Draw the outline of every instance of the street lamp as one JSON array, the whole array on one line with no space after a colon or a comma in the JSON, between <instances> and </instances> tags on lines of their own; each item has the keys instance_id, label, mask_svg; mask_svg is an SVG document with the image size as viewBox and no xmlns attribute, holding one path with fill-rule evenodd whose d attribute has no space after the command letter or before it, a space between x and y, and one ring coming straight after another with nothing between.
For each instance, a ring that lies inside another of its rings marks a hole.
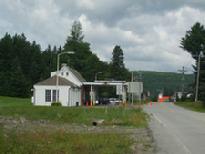
<instances>
[{"instance_id":1,"label":"street lamp","mask_svg":"<svg viewBox=\"0 0 205 154\"><path fill-rule=\"evenodd\" d=\"M60 56L64 54L74 54L74 51L64 51L66 52L62 52L57 55L57 71L56 76L57 74L56 81L56 101L59 102L59 93L58 89L59 83L59 70Z\"/></svg>"},{"instance_id":2,"label":"street lamp","mask_svg":"<svg viewBox=\"0 0 205 154\"><path fill-rule=\"evenodd\" d=\"M204 55L203 53L202 50L198 56L198 60L197 69L197 76L196 83L195 96L195 102L199 101L198 100L198 94L199 82L200 70L200 66L201 56L203 59Z\"/></svg>"},{"instance_id":3,"label":"street lamp","mask_svg":"<svg viewBox=\"0 0 205 154\"><path fill-rule=\"evenodd\" d=\"M102 74L102 72L99 72L95 73L95 81L97 81L97 76L98 74Z\"/></svg>"}]
</instances>

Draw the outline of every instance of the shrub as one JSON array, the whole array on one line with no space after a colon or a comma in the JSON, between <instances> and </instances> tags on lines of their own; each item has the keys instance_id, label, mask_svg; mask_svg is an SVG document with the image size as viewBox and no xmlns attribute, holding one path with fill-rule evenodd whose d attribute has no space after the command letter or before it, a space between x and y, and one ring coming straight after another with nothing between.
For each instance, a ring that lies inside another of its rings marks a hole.
<instances>
[{"instance_id":1,"label":"shrub","mask_svg":"<svg viewBox=\"0 0 205 154\"><path fill-rule=\"evenodd\" d=\"M51 106L62 106L61 102L53 102L52 101Z\"/></svg>"}]
</instances>

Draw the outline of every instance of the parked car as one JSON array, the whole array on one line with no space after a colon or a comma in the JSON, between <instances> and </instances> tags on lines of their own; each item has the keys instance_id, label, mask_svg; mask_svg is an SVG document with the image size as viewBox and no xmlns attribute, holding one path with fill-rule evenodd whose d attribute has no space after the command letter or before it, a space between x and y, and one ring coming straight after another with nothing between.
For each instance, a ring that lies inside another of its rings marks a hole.
<instances>
[{"instance_id":1,"label":"parked car","mask_svg":"<svg viewBox=\"0 0 205 154\"><path fill-rule=\"evenodd\" d=\"M100 98L99 101L99 105L107 105L111 102L109 102L109 98Z\"/></svg>"},{"instance_id":2,"label":"parked car","mask_svg":"<svg viewBox=\"0 0 205 154\"><path fill-rule=\"evenodd\" d=\"M122 101L120 99L114 98L109 98L109 103L112 105L119 105Z\"/></svg>"}]
</instances>

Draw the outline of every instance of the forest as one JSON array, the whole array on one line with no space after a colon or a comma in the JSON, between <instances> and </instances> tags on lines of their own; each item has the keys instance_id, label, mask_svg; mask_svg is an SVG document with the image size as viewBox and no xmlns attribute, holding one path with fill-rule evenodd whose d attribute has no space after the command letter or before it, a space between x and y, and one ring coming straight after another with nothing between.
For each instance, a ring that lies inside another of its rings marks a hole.
<instances>
[{"instance_id":1,"label":"forest","mask_svg":"<svg viewBox=\"0 0 205 154\"><path fill-rule=\"evenodd\" d=\"M194 75L192 74L185 74L184 77L184 79L182 73L165 72L161 72L143 71L135 72L135 74L139 76L140 75L142 82L143 80L144 86L144 91L149 91L151 95L151 98L155 98L158 94L158 93L163 92L165 96L166 95L170 96L172 95L176 92L178 92L182 91L182 87L184 87L184 92L187 93L193 93L193 89L194 85L193 86L194 80Z\"/></svg>"},{"instance_id":2,"label":"forest","mask_svg":"<svg viewBox=\"0 0 205 154\"><path fill-rule=\"evenodd\" d=\"M42 50L40 45L34 41L29 41L23 33L19 34L11 35L7 32L0 40L0 95L4 96L25 97L30 97L32 94L31 90L34 84L47 78L49 78L51 71L56 71L57 55L62 52L68 51L72 51L75 53L71 55L64 55L61 59L60 63L67 63L71 67L81 73L84 78L88 81L94 81L96 73L101 72L97 79L102 80L118 80L131 81L131 73L125 66L123 49L118 45L114 46L110 56L110 62L104 62L91 50L90 43L85 41L82 30L82 26L80 22L76 21L72 25L70 33L65 41L64 45L58 47L49 45L46 49ZM140 74L140 79L144 84L144 92L149 91L154 98L161 90L168 95L172 95L175 91L180 91L183 83L186 91L194 93L194 86L197 69L194 65L195 74L185 75L185 79L183 82L181 74L176 73L150 72L143 71L134 73ZM201 44L204 43L204 36L205 31L203 25L196 23L192 28L181 40L181 47L188 52L204 50L204 49L199 48L189 45L197 39L201 40ZM200 98L204 98L204 88L203 77L200 78L199 94ZM204 62L201 66L202 71L200 75L204 75Z\"/></svg>"},{"instance_id":3,"label":"forest","mask_svg":"<svg viewBox=\"0 0 205 154\"><path fill-rule=\"evenodd\" d=\"M88 81L93 81L97 72L103 72L99 75L99 79L113 80L130 80L130 74L129 70L125 68L124 60L123 51L119 45L117 45L113 48L112 55L110 55L110 63L101 61L98 57L90 48L90 44L84 40L84 36L82 32L82 27L80 22L75 21L72 26L71 31L67 38L64 45L59 47L48 45L47 49L43 50L42 51L41 46L34 41L32 42L28 41L24 34L16 34L12 36L8 33L5 34L3 38L0 39L0 95L5 96L24 97L28 97L32 94L31 90L34 84L47 78L50 76L50 72L56 71L57 54L66 51L72 51L75 53L72 55L64 55L61 59L60 63L67 63L71 67L75 69L82 74L83 77Z\"/></svg>"}]
</instances>

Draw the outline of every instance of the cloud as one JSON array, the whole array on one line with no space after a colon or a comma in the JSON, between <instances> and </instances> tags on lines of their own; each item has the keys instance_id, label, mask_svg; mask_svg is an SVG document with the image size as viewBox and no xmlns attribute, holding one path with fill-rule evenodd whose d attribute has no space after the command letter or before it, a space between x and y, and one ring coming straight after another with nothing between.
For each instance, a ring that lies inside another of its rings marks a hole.
<instances>
[{"instance_id":1,"label":"cloud","mask_svg":"<svg viewBox=\"0 0 205 154\"><path fill-rule=\"evenodd\" d=\"M94 0L82 0L80 1L76 1L78 6L81 8L85 9L92 10L95 8L95 4Z\"/></svg>"},{"instance_id":2,"label":"cloud","mask_svg":"<svg viewBox=\"0 0 205 154\"><path fill-rule=\"evenodd\" d=\"M39 0L30 1L24 0L0 0L0 8L1 12L0 17L0 36L3 36L7 32L12 33L25 33L29 40L36 40L45 49L48 44L55 45L63 45L70 31L73 21L77 19L82 22L83 30L85 37L85 41L88 41L91 45L92 51L98 55L102 60L111 61L112 51L115 45L120 45L124 52L126 66L131 70L145 70L168 71L176 71L183 66L191 67L194 62L190 55L179 47L181 38L184 36L186 31L197 21L198 21L205 25L204 15L205 17L205 2L202 0L190 1L192 0L153 0L151 3L150 0L130 0L128 1L122 0L49 0L45 1Z\"/></svg>"}]
</instances>

